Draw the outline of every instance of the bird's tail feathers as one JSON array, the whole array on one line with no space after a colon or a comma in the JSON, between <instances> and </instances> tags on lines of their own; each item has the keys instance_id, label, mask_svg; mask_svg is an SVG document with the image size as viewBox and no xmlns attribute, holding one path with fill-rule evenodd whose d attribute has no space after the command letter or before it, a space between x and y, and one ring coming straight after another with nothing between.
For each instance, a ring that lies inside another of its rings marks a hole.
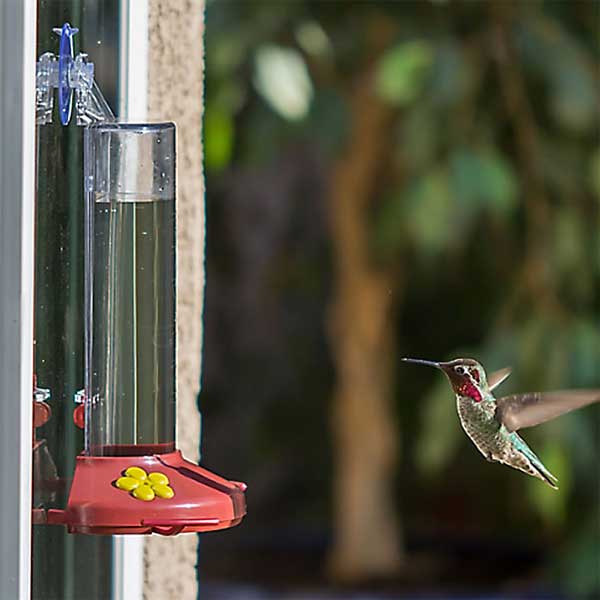
<instances>
[{"instance_id":1,"label":"bird's tail feathers","mask_svg":"<svg viewBox=\"0 0 600 600\"><path fill-rule=\"evenodd\" d=\"M528 459L532 467L540 477L544 481L551 487L556 490L558 490L558 480L543 464L534 452L528 447L524 441L520 438L523 443L519 449Z\"/></svg>"},{"instance_id":2,"label":"bird's tail feathers","mask_svg":"<svg viewBox=\"0 0 600 600\"><path fill-rule=\"evenodd\" d=\"M558 483L558 479L548 471L542 466L534 463L532 463L532 466L541 477L549 486L555 490L559 490Z\"/></svg>"}]
</instances>

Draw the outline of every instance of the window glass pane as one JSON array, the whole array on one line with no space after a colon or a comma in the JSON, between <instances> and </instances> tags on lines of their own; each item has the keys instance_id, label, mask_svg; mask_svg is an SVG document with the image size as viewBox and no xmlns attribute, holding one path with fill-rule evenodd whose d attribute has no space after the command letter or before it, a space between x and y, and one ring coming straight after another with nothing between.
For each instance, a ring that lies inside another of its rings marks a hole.
<instances>
[{"instance_id":1,"label":"window glass pane","mask_svg":"<svg viewBox=\"0 0 600 600\"><path fill-rule=\"evenodd\" d=\"M37 167L35 321L35 370L39 387L51 389L52 418L36 431L37 440L44 440L34 453L34 503L39 506L63 508L66 502L76 456L83 448L83 434L73 423L73 394L83 386L83 251L82 128L75 126L75 117L67 128L60 125L55 97L53 123L37 127ZM107 600L111 595L112 537L71 535L61 526L34 525L32 537L32 597L39 600L70 599ZM80 29L74 40L75 53L86 52L95 66L95 78L113 111L117 109L119 14L119 0L40 0L38 4L38 33L37 56L48 51L57 54L59 37L51 31L66 22Z\"/></svg>"}]
</instances>

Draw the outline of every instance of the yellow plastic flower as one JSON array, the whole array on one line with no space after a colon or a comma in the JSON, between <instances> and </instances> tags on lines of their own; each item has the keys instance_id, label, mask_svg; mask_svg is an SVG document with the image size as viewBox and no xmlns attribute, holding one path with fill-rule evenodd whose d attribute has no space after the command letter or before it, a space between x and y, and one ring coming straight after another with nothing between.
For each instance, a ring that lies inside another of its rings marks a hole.
<instances>
[{"instance_id":1,"label":"yellow plastic flower","mask_svg":"<svg viewBox=\"0 0 600 600\"><path fill-rule=\"evenodd\" d=\"M123 471L123 475L114 482L116 487L129 493L138 500L147 501L152 501L156 497L167 499L173 498L175 494L174 490L170 487L168 478L164 473L156 472L147 473L143 468L132 466Z\"/></svg>"}]
</instances>

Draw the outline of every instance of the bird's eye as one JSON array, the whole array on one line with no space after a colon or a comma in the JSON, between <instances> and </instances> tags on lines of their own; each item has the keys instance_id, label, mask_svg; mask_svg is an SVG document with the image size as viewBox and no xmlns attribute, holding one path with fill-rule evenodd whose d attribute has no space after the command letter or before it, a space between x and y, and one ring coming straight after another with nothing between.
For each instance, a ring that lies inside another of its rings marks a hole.
<instances>
[{"instance_id":1,"label":"bird's eye","mask_svg":"<svg viewBox=\"0 0 600 600\"><path fill-rule=\"evenodd\" d=\"M455 368L455 372L457 372L459 374L464 374L465 372L465 370L463 366L456 366Z\"/></svg>"}]
</instances>

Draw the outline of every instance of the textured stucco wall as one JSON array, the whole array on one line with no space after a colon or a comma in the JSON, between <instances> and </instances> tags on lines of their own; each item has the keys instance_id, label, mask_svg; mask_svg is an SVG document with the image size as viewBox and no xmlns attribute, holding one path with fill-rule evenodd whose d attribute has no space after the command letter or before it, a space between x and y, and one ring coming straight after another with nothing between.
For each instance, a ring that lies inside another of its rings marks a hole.
<instances>
[{"instance_id":1,"label":"textured stucco wall","mask_svg":"<svg viewBox=\"0 0 600 600\"><path fill-rule=\"evenodd\" d=\"M202 312L204 277L204 188L202 166L201 121L203 109L203 16L204 0L149 0L149 80L148 115L150 121L169 120L177 124L177 322L177 395L177 424L178 446L189 460L198 460L200 419L196 403L200 379L202 332ZM144 546L144 599L161 598L167 600L195 600L197 595L196 568L197 534L186 534L169 538L154 535L147 537Z\"/></svg>"}]
</instances>

